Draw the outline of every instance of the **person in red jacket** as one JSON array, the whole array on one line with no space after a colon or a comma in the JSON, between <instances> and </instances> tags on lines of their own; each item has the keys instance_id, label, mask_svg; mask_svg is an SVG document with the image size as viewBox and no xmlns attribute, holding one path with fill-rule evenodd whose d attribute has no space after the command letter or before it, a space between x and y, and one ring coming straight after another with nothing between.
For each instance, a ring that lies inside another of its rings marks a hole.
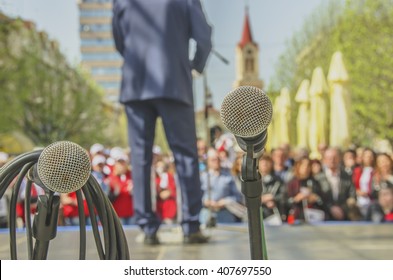
<instances>
[{"instance_id":1,"label":"person in red jacket","mask_svg":"<svg viewBox=\"0 0 393 280\"><path fill-rule=\"evenodd\" d=\"M156 208L157 214L164 223L171 224L173 223L176 217L177 212L176 189L175 179L173 173L169 169L169 164L159 160L156 164L156 178L155 178L157 194L157 206Z\"/></svg>"},{"instance_id":2,"label":"person in red jacket","mask_svg":"<svg viewBox=\"0 0 393 280\"><path fill-rule=\"evenodd\" d=\"M352 179L356 190L357 200L357 204L360 210L363 217L366 217L367 210L371 203L372 189L372 183L375 171L375 166L376 156L374 151L369 148L365 148L362 155L362 161L361 165L357 167L353 170Z\"/></svg>"},{"instance_id":3,"label":"person in red jacket","mask_svg":"<svg viewBox=\"0 0 393 280\"><path fill-rule=\"evenodd\" d=\"M67 226L75 226L79 225L79 215L77 197L76 192L73 192L69 193L64 193L60 194L60 199L62 212L62 216L64 221L64 225ZM86 218L86 224L90 225L91 223L89 216L89 213L87 203L85 199L83 199L83 204L84 214Z\"/></svg>"},{"instance_id":4,"label":"person in red jacket","mask_svg":"<svg viewBox=\"0 0 393 280\"><path fill-rule=\"evenodd\" d=\"M25 224L25 210L26 190L25 192L26 186L26 182L25 178L22 182L18 196L17 204L16 207L16 211L19 222L20 220L24 226ZM33 183L31 187L30 198L30 214L32 221L33 219L37 209L37 205L38 197L39 195L43 195L45 193L43 189L43 188L40 187ZM15 181L15 179L13 183L17 182Z\"/></svg>"},{"instance_id":5,"label":"person in red jacket","mask_svg":"<svg viewBox=\"0 0 393 280\"><path fill-rule=\"evenodd\" d=\"M112 202L114 208L123 225L130 225L134 223L133 220L134 212L132 196L133 184L131 172L129 168L128 160L127 156L123 155L123 156L118 157L114 165L114 169L112 173L109 177L109 184L110 188L109 197Z\"/></svg>"}]
</instances>

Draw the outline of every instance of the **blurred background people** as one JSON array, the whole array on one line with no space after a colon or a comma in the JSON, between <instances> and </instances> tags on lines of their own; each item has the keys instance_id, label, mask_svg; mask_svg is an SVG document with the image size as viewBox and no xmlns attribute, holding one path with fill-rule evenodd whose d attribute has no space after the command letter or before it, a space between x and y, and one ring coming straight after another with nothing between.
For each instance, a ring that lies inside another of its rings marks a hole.
<instances>
[{"instance_id":1,"label":"blurred background people","mask_svg":"<svg viewBox=\"0 0 393 280\"><path fill-rule=\"evenodd\" d=\"M76 192L73 192L69 193L61 193L60 195L60 199L62 214L63 225L68 226L77 226L80 224L79 215L77 196ZM87 204L85 200L84 198L82 207L84 214L86 218L86 224L90 224L91 222L89 217L89 213Z\"/></svg>"},{"instance_id":2,"label":"blurred background people","mask_svg":"<svg viewBox=\"0 0 393 280\"><path fill-rule=\"evenodd\" d=\"M324 195L318 181L313 178L311 171L311 162L309 158L304 157L299 159L295 162L293 178L287 185L287 190L285 199L288 223L292 223L297 220L308 222L308 216L306 216L306 209L317 209L322 211L319 220L325 220L325 206L323 200Z\"/></svg>"},{"instance_id":3,"label":"blurred background people","mask_svg":"<svg viewBox=\"0 0 393 280\"><path fill-rule=\"evenodd\" d=\"M8 199L6 195L3 195L0 200L0 228L4 228L8 227ZM9 157L9 155L8 154L4 152L0 152L0 168L8 161Z\"/></svg>"},{"instance_id":4,"label":"blurred background people","mask_svg":"<svg viewBox=\"0 0 393 280\"><path fill-rule=\"evenodd\" d=\"M175 178L173 173L170 169L169 163L162 161L158 161L156 164L156 170L155 168L156 176L155 182L156 188L156 192L157 196L156 201L157 204L156 209L158 215L162 221L166 224L172 224L176 221L177 207L177 198Z\"/></svg>"},{"instance_id":5,"label":"blurred background people","mask_svg":"<svg viewBox=\"0 0 393 280\"><path fill-rule=\"evenodd\" d=\"M233 162L235 160L236 156L235 147L236 141L234 137L231 133L225 132L223 130L220 126L217 125L211 128L212 144L212 145L218 152L225 151L227 152L226 158L228 158L229 162Z\"/></svg>"},{"instance_id":6,"label":"blurred background people","mask_svg":"<svg viewBox=\"0 0 393 280\"><path fill-rule=\"evenodd\" d=\"M218 149L218 154L220 159L220 163L222 168L227 170L231 170L233 166L233 160L230 159L228 151L224 149L220 149L219 151Z\"/></svg>"},{"instance_id":7,"label":"blurred background people","mask_svg":"<svg viewBox=\"0 0 393 280\"><path fill-rule=\"evenodd\" d=\"M365 147L357 147L356 150L356 166L360 166L362 163L363 157L363 153L365 149Z\"/></svg>"},{"instance_id":8,"label":"blurred background people","mask_svg":"<svg viewBox=\"0 0 393 280\"><path fill-rule=\"evenodd\" d=\"M393 223L393 185L383 184L377 195L377 201L371 204L369 208L367 213L366 220L371 221L377 223L385 222L389 222Z\"/></svg>"},{"instance_id":9,"label":"blurred background people","mask_svg":"<svg viewBox=\"0 0 393 280\"><path fill-rule=\"evenodd\" d=\"M377 155L375 172L373 177L372 186L372 196L371 194L372 199L376 199L378 195L379 190L385 185L389 186L393 186L393 161L391 157L386 153L381 153Z\"/></svg>"},{"instance_id":10,"label":"blurred background people","mask_svg":"<svg viewBox=\"0 0 393 280\"><path fill-rule=\"evenodd\" d=\"M343 167L345 172L352 176L354 170L357 165L356 164L356 153L354 150L348 149L343 154Z\"/></svg>"},{"instance_id":11,"label":"blurred background people","mask_svg":"<svg viewBox=\"0 0 393 280\"><path fill-rule=\"evenodd\" d=\"M351 176L342 169L340 164L341 160L341 155L339 149L335 148L329 148L325 151L323 160L325 167L323 175L319 178L318 182L320 183L324 197L324 202L327 208L327 212L330 220L358 220L362 219L360 212L356 204L356 191Z\"/></svg>"},{"instance_id":12,"label":"blurred background people","mask_svg":"<svg viewBox=\"0 0 393 280\"><path fill-rule=\"evenodd\" d=\"M95 155L92 160L92 174L97 181L101 187L104 193L107 195L109 194L109 187L107 183L107 177L104 171L106 160L106 158L102 155Z\"/></svg>"},{"instance_id":13,"label":"blurred background people","mask_svg":"<svg viewBox=\"0 0 393 280\"><path fill-rule=\"evenodd\" d=\"M199 168L200 172L206 171L206 162L207 152L208 148L205 140L201 138L198 138L197 141L198 160L199 164Z\"/></svg>"},{"instance_id":14,"label":"blurred background people","mask_svg":"<svg viewBox=\"0 0 393 280\"><path fill-rule=\"evenodd\" d=\"M207 172L203 173L201 177L202 189L204 193L202 198L204 207L201 212L200 220L202 224L206 224L209 222L208 218L211 214L215 218L218 223L228 223L239 222L245 213L245 207L241 205L242 197L238 190L234 179L229 171L222 169L219 156L216 150L212 149L208 151L207 162L209 175Z\"/></svg>"},{"instance_id":15,"label":"blurred background people","mask_svg":"<svg viewBox=\"0 0 393 280\"><path fill-rule=\"evenodd\" d=\"M272 150L271 155L272 153L272 159L274 164L273 166L274 174L280 178L285 184L289 182L291 180L292 176L291 169L286 164L288 159L283 149L281 148L277 148Z\"/></svg>"},{"instance_id":16,"label":"blurred background people","mask_svg":"<svg viewBox=\"0 0 393 280\"><path fill-rule=\"evenodd\" d=\"M90 148L89 152L91 160L93 158L95 157L93 156L100 155L104 155L105 148L102 144L98 143L94 143L96 144L93 144Z\"/></svg>"},{"instance_id":17,"label":"blurred background people","mask_svg":"<svg viewBox=\"0 0 393 280\"><path fill-rule=\"evenodd\" d=\"M373 180L376 156L373 150L369 148L364 148L362 155L361 163L358 167L354 168L352 178L355 186L357 198L357 205L359 208L363 217L365 218L367 210L370 205L371 201L372 187L372 182Z\"/></svg>"},{"instance_id":18,"label":"blurred background people","mask_svg":"<svg viewBox=\"0 0 393 280\"><path fill-rule=\"evenodd\" d=\"M9 160L9 156L8 153L2 152L0 150L0 167L4 166L5 163Z\"/></svg>"},{"instance_id":19,"label":"blurred background people","mask_svg":"<svg viewBox=\"0 0 393 280\"><path fill-rule=\"evenodd\" d=\"M24 179L21 184L20 189L18 195L16 207L17 218L19 225L24 225L26 221L25 218L26 213L26 209L25 207L27 195L26 191L27 185L27 181L28 180ZM30 190L30 210L29 210L32 221L36 212L37 208L38 197L45 194L45 192L43 188L33 183ZM15 179L14 182L16 181Z\"/></svg>"},{"instance_id":20,"label":"blurred background people","mask_svg":"<svg viewBox=\"0 0 393 280\"><path fill-rule=\"evenodd\" d=\"M231 170L231 173L235 181L236 185L237 188L240 193L242 192L241 189L241 178L242 168L243 158L243 154L238 154L234 162L233 163ZM243 195L243 199L244 201L244 196ZM243 203L244 204L246 202L243 202Z\"/></svg>"},{"instance_id":21,"label":"blurred background people","mask_svg":"<svg viewBox=\"0 0 393 280\"><path fill-rule=\"evenodd\" d=\"M109 186L110 188L109 197L112 202L114 208L123 225L129 225L133 224L134 209L132 196L133 190L133 183L130 169L127 156L123 155L118 157L115 162L113 171L109 178Z\"/></svg>"},{"instance_id":22,"label":"blurred background people","mask_svg":"<svg viewBox=\"0 0 393 280\"><path fill-rule=\"evenodd\" d=\"M284 200L285 187L281 179L274 174L273 169L273 161L271 157L267 155L264 155L259 158L259 171L262 177L262 182L263 186L262 191L261 202L263 211L263 215L264 219L272 215L276 215L281 220L286 221L286 214L284 209L283 198Z\"/></svg>"},{"instance_id":23,"label":"blurred background people","mask_svg":"<svg viewBox=\"0 0 393 280\"><path fill-rule=\"evenodd\" d=\"M314 178L314 179L319 180L317 179L321 176L323 176L323 167L321 161L316 159L312 159L314 160L311 160L311 173Z\"/></svg>"}]
</instances>

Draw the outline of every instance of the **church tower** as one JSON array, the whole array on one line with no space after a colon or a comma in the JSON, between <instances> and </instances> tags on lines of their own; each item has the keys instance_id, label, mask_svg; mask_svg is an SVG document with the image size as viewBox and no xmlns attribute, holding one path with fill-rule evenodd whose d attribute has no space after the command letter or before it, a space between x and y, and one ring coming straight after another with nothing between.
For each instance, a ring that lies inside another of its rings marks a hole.
<instances>
[{"instance_id":1,"label":"church tower","mask_svg":"<svg viewBox=\"0 0 393 280\"><path fill-rule=\"evenodd\" d=\"M259 53L258 44L253 41L252 36L250 24L249 17L248 7L246 7L245 14L242 37L236 48L236 80L234 83L235 88L246 85L254 86L258 88L263 89L263 81L259 77Z\"/></svg>"}]
</instances>

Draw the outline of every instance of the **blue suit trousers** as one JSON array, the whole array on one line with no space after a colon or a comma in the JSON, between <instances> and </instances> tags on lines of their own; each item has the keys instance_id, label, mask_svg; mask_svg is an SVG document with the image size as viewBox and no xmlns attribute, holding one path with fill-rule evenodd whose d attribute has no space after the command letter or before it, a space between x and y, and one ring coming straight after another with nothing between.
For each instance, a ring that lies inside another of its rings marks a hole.
<instances>
[{"instance_id":1,"label":"blue suit trousers","mask_svg":"<svg viewBox=\"0 0 393 280\"><path fill-rule=\"evenodd\" d=\"M179 186L181 192L182 206L181 212L183 233L187 235L199 230L199 213L202 207L202 193L199 174L196 140L195 118L193 106L185 103L170 99L162 98L128 102L125 107L128 120L128 134L129 144L131 148L131 160L134 188L133 194L136 223L142 228L146 235L156 234L161 222L152 209L151 190L151 171L153 155L152 150L154 141L156 121L159 116L162 118L164 128L167 139L174 156Z\"/></svg>"}]
</instances>

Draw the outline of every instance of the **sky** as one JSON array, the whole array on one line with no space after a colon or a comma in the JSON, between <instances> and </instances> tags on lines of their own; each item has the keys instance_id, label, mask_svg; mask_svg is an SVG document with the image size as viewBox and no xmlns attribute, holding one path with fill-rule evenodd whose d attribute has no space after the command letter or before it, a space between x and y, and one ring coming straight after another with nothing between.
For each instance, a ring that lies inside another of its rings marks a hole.
<instances>
[{"instance_id":1,"label":"sky","mask_svg":"<svg viewBox=\"0 0 393 280\"><path fill-rule=\"evenodd\" d=\"M259 57L260 78L264 81L266 89L274 73L274 68L279 57L285 50L286 43L293 35L297 31L301 29L306 18L311 14L327 0L201 0L207 18L213 29L213 40L214 49L228 60L229 64L225 64L212 54L209 58L206 70L208 85L213 95L213 103L215 108L219 109L222 101L226 94L232 90L232 85L235 79L235 48L241 37L245 12L245 7L248 3L252 35L254 40L258 44L260 52ZM78 63L80 59L79 22L79 13L76 0L0 0L0 10L11 16L18 16L36 22L38 30L46 31L51 39L57 40L60 44L60 48L72 64ZM203 88L202 77L195 78L195 108L200 109L203 105Z\"/></svg>"}]
</instances>

